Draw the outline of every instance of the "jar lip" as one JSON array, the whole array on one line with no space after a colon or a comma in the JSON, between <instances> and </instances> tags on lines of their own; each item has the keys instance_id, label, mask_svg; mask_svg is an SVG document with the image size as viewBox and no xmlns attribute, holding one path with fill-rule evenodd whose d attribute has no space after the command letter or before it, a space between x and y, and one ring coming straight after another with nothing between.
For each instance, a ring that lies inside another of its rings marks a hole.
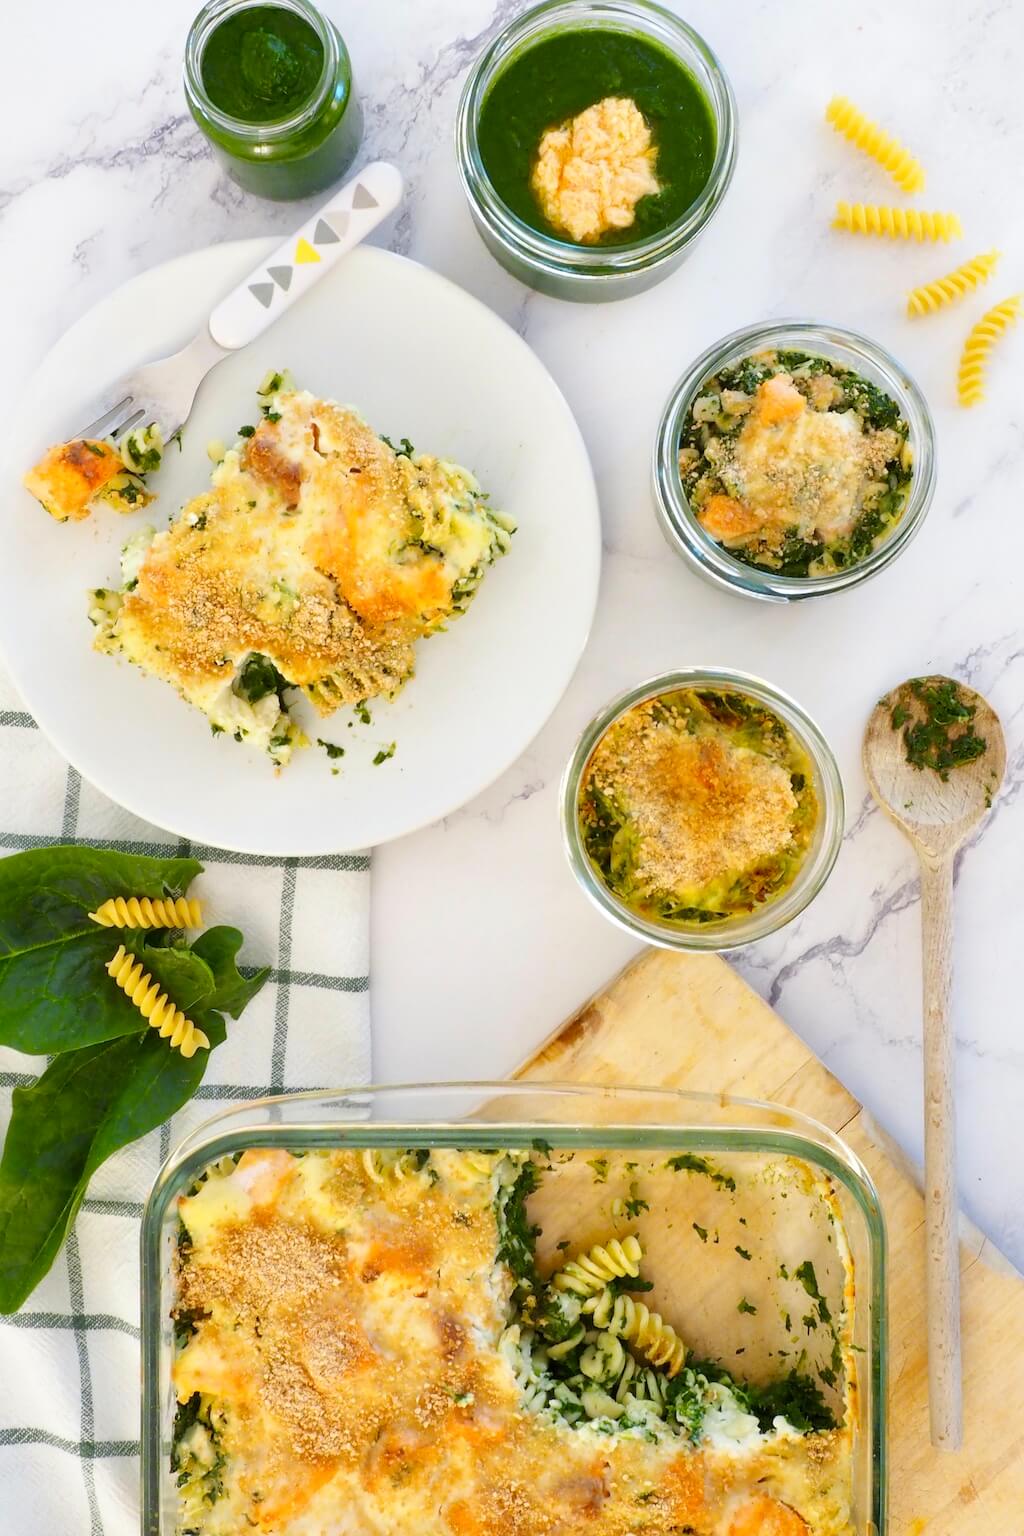
<instances>
[{"instance_id":1,"label":"jar lip","mask_svg":"<svg viewBox=\"0 0 1024 1536\"><path fill-rule=\"evenodd\" d=\"M936 448L934 424L925 395L911 373L877 341L857 331L823 321L783 317L742 327L711 344L690 366L672 389L659 422L653 453L653 483L659 519L669 542L715 584L751 598L780 602L804 600L852 588L886 568L916 536L931 503L936 483ZM690 506L678 469L678 443L685 417L702 383L735 355L769 345L793 340L857 370L858 365L878 373L907 421L914 458L911 485L905 507L894 528L865 559L842 570L817 577L784 576L740 561L702 529Z\"/></svg>"},{"instance_id":2,"label":"jar lip","mask_svg":"<svg viewBox=\"0 0 1024 1536\"><path fill-rule=\"evenodd\" d=\"M655 0L544 0L506 24L475 60L463 89L456 117L456 153L462 187L472 207L498 237L524 259L550 271L592 282L644 270L675 254L693 241L717 210L731 182L737 151L737 111L731 85L714 51L697 31ZM656 41L696 77L712 113L717 137L715 160L706 186L677 221L635 242L608 247L579 245L547 235L522 221L495 191L480 154L477 133L480 113L489 88L511 60L575 17L590 29L605 24L619 31L633 30ZM702 67L702 73L693 68L694 58Z\"/></svg>"},{"instance_id":3,"label":"jar lip","mask_svg":"<svg viewBox=\"0 0 1024 1536\"><path fill-rule=\"evenodd\" d=\"M560 801L563 846L576 880L595 906L622 929L662 948L713 952L741 948L773 933L799 915L823 888L836 862L842 843L845 819L845 796L837 760L820 726L796 700L777 686L754 674L735 669L710 666L690 666L658 674L617 695L596 714L579 737L562 777ZM807 853L792 884L777 900L768 902L745 917L713 927L686 929L658 923L634 912L609 890L591 863L580 835L577 812L579 791L588 762L611 726L628 710L652 698L677 689L702 686L727 687L752 696L779 714L801 743L813 765L821 801L818 840Z\"/></svg>"},{"instance_id":4,"label":"jar lip","mask_svg":"<svg viewBox=\"0 0 1024 1536\"><path fill-rule=\"evenodd\" d=\"M257 142L277 142L305 128L315 119L331 92L339 63L338 33L311 0L207 0L193 21L187 37L183 70L185 90L190 106L195 106L212 125L239 138ZM323 48L324 60L320 77L309 99L299 108L288 116L257 124L240 119L217 107L207 93L202 76L202 58L210 37L230 14L268 4L297 13L313 28Z\"/></svg>"}]
</instances>

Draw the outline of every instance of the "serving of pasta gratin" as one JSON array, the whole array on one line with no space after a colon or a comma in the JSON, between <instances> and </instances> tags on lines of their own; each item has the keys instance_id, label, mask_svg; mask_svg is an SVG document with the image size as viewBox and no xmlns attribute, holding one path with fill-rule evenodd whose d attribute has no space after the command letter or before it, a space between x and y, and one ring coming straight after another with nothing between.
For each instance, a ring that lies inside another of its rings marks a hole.
<instances>
[{"instance_id":1,"label":"serving of pasta gratin","mask_svg":"<svg viewBox=\"0 0 1024 1536\"><path fill-rule=\"evenodd\" d=\"M247 1529L273 1536L417 1532L432 1536L553 1536L585 1528L595 1536L765 1536L852 1536L850 1427L854 1369L846 1316L852 1297L852 1271L839 1224L834 1254L842 1303L829 1309L812 1263L780 1267L808 1314L792 1324L831 1349L815 1363L796 1343L771 1380L745 1381L693 1351L685 1339L686 1300L708 1276L689 1276L673 1318L655 1307L642 1212L652 1208L651 1250L666 1236L655 1192L659 1178L701 1182L722 1210L714 1228L682 1222L694 1244L716 1244L734 1229L749 1243L737 1180L698 1157L554 1152L540 1142L534 1151L250 1149L207 1168L179 1203L172 1380L178 1407L171 1448L178 1503L176 1536L228 1536ZM621 1173L630 1195L608 1206L611 1230L597 1243L570 1238L575 1216L543 1202L568 1165L604 1184ZM780 1158L759 1174L795 1196L806 1165ZM730 1312L749 1324L757 1307L729 1295Z\"/></svg>"},{"instance_id":2,"label":"serving of pasta gratin","mask_svg":"<svg viewBox=\"0 0 1024 1536\"><path fill-rule=\"evenodd\" d=\"M89 607L98 650L125 657L168 683L208 717L212 728L267 751L279 766L307 739L292 711L292 700L303 694L320 715L398 690L414 671L415 642L443 628L467 608L488 566L510 547L513 519L492 509L472 472L449 460L390 444L353 410L294 387L287 375L273 374L260 387L262 418L256 427L243 428L234 447L218 450L211 488L188 503L165 531L143 528L123 547L121 589L96 589Z\"/></svg>"}]
</instances>

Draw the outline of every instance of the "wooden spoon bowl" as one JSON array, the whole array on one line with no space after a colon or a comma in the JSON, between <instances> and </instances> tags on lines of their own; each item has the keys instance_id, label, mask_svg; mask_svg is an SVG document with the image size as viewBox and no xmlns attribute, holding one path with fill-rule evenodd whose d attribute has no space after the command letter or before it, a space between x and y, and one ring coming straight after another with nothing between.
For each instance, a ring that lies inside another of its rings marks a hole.
<instances>
[{"instance_id":1,"label":"wooden spoon bowl","mask_svg":"<svg viewBox=\"0 0 1024 1536\"><path fill-rule=\"evenodd\" d=\"M1005 738L999 718L983 696L947 678L935 676L905 681L880 700L869 718L862 747L865 771L873 797L912 842L921 866L925 1119L925 1187L930 1415L932 1444L943 1449L956 1450L962 1442L958 1217L955 1165L954 1037L950 1018L953 935L953 866L956 852L986 814L1002 782L1006 764ZM952 687L959 702L974 713L949 727L954 749L956 736L974 736L977 756L939 769L911 762L913 740L907 734L928 723L928 711L921 693L945 685Z\"/></svg>"},{"instance_id":2,"label":"wooden spoon bowl","mask_svg":"<svg viewBox=\"0 0 1024 1536\"><path fill-rule=\"evenodd\" d=\"M1006 768L1006 743L999 718L985 697L961 684L953 684L961 701L976 708L970 727L987 745L984 753L972 761L950 768L944 781L936 770L917 767L908 761L903 727L923 719L924 710L911 682L931 687L953 681L937 675L903 682L880 700L869 718L864 737L863 760L869 786L876 801L913 842L919 853L936 858L951 850L955 852L988 810L1001 784ZM893 726L893 714L899 708L907 714L903 726Z\"/></svg>"}]
</instances>

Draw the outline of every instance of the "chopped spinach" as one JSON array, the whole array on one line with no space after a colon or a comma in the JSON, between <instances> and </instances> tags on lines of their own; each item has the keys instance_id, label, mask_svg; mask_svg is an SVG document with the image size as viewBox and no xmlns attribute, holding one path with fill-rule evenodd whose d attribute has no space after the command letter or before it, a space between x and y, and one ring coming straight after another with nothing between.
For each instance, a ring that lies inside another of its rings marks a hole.
<instances>
[{"instance_id":1,"label":"chopped spinach","mask_svg":"<svg viewBox=\"0 0 1024 1536\"><path fill-rule=\"evenodd\" d=\"M277 694L279 700L288 684L269 658L259 653L253 652L247 659L241 669L235 685L236 692L250 703L255 703L270 694Z\"/></svg>"},{"instance_id":2,"label":"chopped spinach","mask_svg":"<svg viewBox=\"0 0 1024 1536\"><path fill-rule=\"evenodd\" d=\"M910 693L922 708L918 718L901 701L894 705L890 717L893 730L902 728L907 763L918 769L929 768L946 782L951 770L978 759L987 750L987 742L973 727L977 706L966 698L956 682L948 678L928 679L917 678L909 682Z\"/></svg>"}]
</instances>

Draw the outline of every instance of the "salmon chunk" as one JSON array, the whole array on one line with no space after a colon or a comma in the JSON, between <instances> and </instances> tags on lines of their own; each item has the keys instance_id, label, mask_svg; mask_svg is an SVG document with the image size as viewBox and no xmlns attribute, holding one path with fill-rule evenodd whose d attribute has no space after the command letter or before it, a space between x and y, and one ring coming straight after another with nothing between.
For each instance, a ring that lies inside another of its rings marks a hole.
<instances>
[{"instance_id":1,"label":"salmon chunk","mask_svg":"<svg viewBox=\"0 0 1024 1536\"><path fill-rule=\"evenodd\" d=\"M798 417L806 407L806 399L785 374L777 374L762 383L757 390L756 413L759 420L765 425L780 425Z\"/></svg>"},{"instance_id":2,"label":"salmon chunk","mask_svg":"<svg viewBox=\"0 0 1024 1536\"><path fill-rule=\"evenodd\" d=\"M762 520L758 514L736 499L721 493L711 496L698 514L698 520L706 531L715 539L726 542L742 539L762 528Z\"/></svg>"}]
</instances>

